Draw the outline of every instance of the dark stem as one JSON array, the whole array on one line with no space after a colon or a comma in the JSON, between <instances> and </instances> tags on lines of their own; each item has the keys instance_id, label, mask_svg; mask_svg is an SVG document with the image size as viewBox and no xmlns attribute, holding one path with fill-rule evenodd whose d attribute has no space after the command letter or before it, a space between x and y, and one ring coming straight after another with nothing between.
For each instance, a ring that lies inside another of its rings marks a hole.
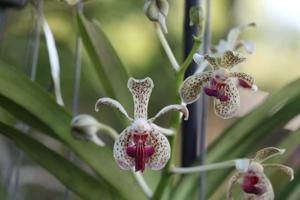
<instances>
[{"instance_id":1,"label":"dark stem","mask_svg":"<svg viewBox=\"0 0 300 200\"><path fill-rule=\"evenodd\" d=\"M199 157L199 164L203 166L206 162L206 131L207 127L208 109L209 104L208 103L208 96L202 94L199 99L198 104L200 108L199 113L200 111L200 115L199 124L200 128L199 137L197 141L199 142L198 147L198 151L197 153ZM210 23L211 17L211 2L210 0L206 0L206 8L205 27L204 34L203 49L203 53L205 54L209 52L210 45L211 39ZM200 176L200 180L199 197L200 200L205 200L206 180L206 172L202 172Z\"/></svg>"},{"instance_id":2,"label":"dark stem","mask_svg":"<svg viewBox=\"0 0 300 200\"><path fill-rule=\"evenodd\" d=\"M198 101L188 106L190 112L190 116L188 121L183 121L183 124L182 128L184 136L182 142L182 166L189 166L198 158L200 165L205 164L206 156L206 150L205 146L206 142L207 117L208 109L208 99L206 95L201 95ZM186 0L185 9L184 34L184 39L185 49L184 56L187 56L192 47L193 39L192 35L197 35L199 31L196 26L190 27L189 24L189 11L192 6L198 6L202 3L198 0ZM208 53L210 41L210 0L207 0L206 7L205 30L203 42L203 53ZM206 174L202 173L200 177L199 199L204 200L205 198L205 188ZM197 65L193 62L192 62L185 73L185 78L191 75L196 71Z\"/></svg>"},{"instance_id":3,"label":"dark stem","mask_svg":"<svg viewBox=\"0 0 300 200\"><path fill-rule=\"evenodd\" d=\"M72 107L72 112L74 116L78 113L79 97L80 89L81 69L81 40L79 32L77 30L75 49L75 65L74 84L73 90ZM82 13L83 6L81 0L79 0L77 4L76 11L78 13ZM68 188L66 188L64 195L64 200L69 200L70 198L70 192ZM75 158L75 154L74 153L70 151L68 155L68 159L73 162Z\"/></svg>"},{"instance_id":4,"label":"dark stem","mask_svg":"<svg viewBox=\"0 0 300 200\"><path fill-rule=\"evenodd\" d=\"M198 129L198 123L199 115L197 103L194 103L187 106L189 110L189 121L183 121L182 126L183 137L182 140L182 166L187 166L191 165L196 158L196 144L197 144L196 140ZM185 0L185 8L184 31L184 58L186 58L192 48L193 44L193 35L198 35L199 30L198 26L189 26L189 11L191 7L195 6L199 6L199 0ZM194 73L197 67L196 63L192 62L189 66L185 73L184 78L186 78Z\"/></svg>"}]
</instances>

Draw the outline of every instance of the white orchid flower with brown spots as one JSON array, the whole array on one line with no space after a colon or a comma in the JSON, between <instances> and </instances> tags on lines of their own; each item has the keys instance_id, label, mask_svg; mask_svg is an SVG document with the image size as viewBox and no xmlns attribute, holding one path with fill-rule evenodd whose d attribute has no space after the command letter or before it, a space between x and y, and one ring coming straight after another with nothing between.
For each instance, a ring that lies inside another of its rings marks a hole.
<instances>
[{"instance_id":1,"label":"white orchid flower with brown spots","mask_svg":"<svg viewBox=\"0 0 300 200\"><path fill-rule=\"evenodd\" d=\"M290 180L293 180L294 176L293 169L287 166L279 164L263 164L263 162L270 158L278 155L282 155L285 151L285 150L272 147L267 147L257 152L256 155L253 159L241 159L236 161L236 167L238 171L230 178L227 193L227 200L233 200L232 191L234 184L238 182L241 178L241 187L245 195L245 199L250 200L271 200L275 199L272 185L270 181L264 172L265 169L272 168L281 171L289 176Z\"/></svg>"},{"instance_id":2,"label":"white orchid flower with brown spots","mask_svg":"<svg viewBox=\"0 0 300 200\"><path fill-rule=\"evenodd\" d=\"M169 131L153 123L160 116L170 111L180 111L185 117L186 121L188 118L188 109L183 105L171 105L167 106L160 111L152 118L148 119L147 112L149 99L153 86L153 82L149 77L139 80L132 78L128 79L128 87L133 96L134 104L134 118L130 118L123 106L118 102L110 98L100 98L97 102L95 106L96 111L98 111L99 107L103 105L109 105L116 108L130 120L131 125L124 130L119 136L119 137L115 142L113 150L114 158L122 170L127 170L135 168L135 171L144 171L145 167L147 167L153 170L161 170L166 164L170 157L170 145L167 138L163 135L169 133Z\"/></svg>"},{"instance_id":3,"label":"white orchid flower with brown spots","mask_svg":"<svg viewBox=\"0 0 300 200\"><path fill-rule=\"evenodd\" d=\"M199 97L201 92L204 91L205 94L209 96L214 97L214 103L215 113L222 118L227 119L233 117L236 112L239 108L240 104L240 99L237 86L248 89L257 90L257 86L254 84L254 78L246 73L234 72L230 69L238 64L244 61L246 57L244 57L239 53L231 51L226 51L221 57L217 56L217 57L206 55L205 54L204 59L209 63L212 68L212 70L200 73L197 73L187 78L183 83L180 90L180 94L183 101L188 104L195 102Z\"/></svg>"}]
</instances>

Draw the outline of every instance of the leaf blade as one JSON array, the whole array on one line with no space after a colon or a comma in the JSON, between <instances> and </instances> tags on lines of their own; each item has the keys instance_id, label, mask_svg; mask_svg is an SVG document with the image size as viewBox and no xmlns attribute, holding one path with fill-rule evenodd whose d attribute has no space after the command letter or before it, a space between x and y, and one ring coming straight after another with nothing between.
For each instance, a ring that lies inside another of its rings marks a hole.
<instances>
[{"instance_id":1,"label":"leaf blade","mask_svg":"<svg viewBox=\"0 0 300 200\"><path fill-rule=\"evenodd\" d=\"M129 92L128 93L127 83L129 75L126 69L123 65L121 61L101 27L95 20L91 22L86 19L82 14L77 14L77 18L78 26L81 38L92 62L105 91L107 95L113 98L117 98L126 108L132 108L132 98Z\"/></svg>"},{"instance_id":2,"label":"leaf blade","mask_svg":"<svg viewBox=\"0 0 300 200\"><path fill-rule=\"evenodd\" d=\"M44 146L28 136L21 132L5 124L0 121L0 125L1 133L15 142L15 144L34 160L51 173L59 180L84 199L95 200L99 199L100 196L105 198L111 199L112 197L109 189L104 183L99 181L82 170L64 158L60 155Z\"/></svg>"},{"instance_id":3,"label":"leaf blade","mask_svg":"<svg viewBox=\"0 0 300 200\"><path fill-rule=\"evenodd\" d=\"M55 99L51 96L37 84L31 81L23 74L16 69L0 62L0 106L5 109L17 118L27 123L31 126L61 141L67 146L92 168L95 172L105 180L107 184L114 188L114 191L127 199L144 199L146 198L140 187L136 183L136 181L130 172L125 172L119 169L113 158L111 149L107 148L99 148L93 144L75 140L71 137L70 130L71 115L63 108L56 103ZM130 191L126 188L131 187Z\"/></svg>"}]
</instances>

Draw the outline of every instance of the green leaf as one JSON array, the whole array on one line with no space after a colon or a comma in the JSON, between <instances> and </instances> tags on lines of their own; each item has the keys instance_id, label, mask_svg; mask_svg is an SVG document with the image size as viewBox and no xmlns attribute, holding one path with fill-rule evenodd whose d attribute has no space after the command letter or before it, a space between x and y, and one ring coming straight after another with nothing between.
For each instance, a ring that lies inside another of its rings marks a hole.
<instances>
[{"instance_id":1,"label":"green leaf","mask_svg":"<svg viewBox=\"0 0 300 200\"><path fill-rule=\"evenodd\" d=\"M77 19L80 35L90 58L93 63L100 80L107 95L113 98L117 98L126 108L132 108L132 97L128 91L127 83L129 76L126 70L121 61L101 27L97 21L90 22L82 15L78 13Z\"/></svg>"},{"instance_id":2,"label":"green leaf","mask_svg":"<svg viewBox=\"0 0 300 200\"><path fill-rule=\"evenodd\" d=\"M111 149L107 148L100 148L93 144L75 140L71 137L70 130L71 115L62 107L57 105L54 98L51 96L37 84L31 81L23 74L15 69L0 62L0 106L8 111L17 118L23 121L33 127L59 140L70 148L98 174L108 185L114 189L115 193L126 199L145 199L146 197L140 188L136 183L136 181L131 173L120 170L114 161Z\"/></svg>"},{"instance_id":3,"label":"green leaf","mask_svg":"<svg viewBox=\"0 0 300 200\"><path fill-rule=\"evenodd\" d=\"M281 127L300 112L300 89L299 91L300 83L300 79L292 82L280 90L269 96L264 103L246 116L240 119L221 134L219 138L210 145L208 151L208 163L212 163L237 158L241 158L247 156L249 153L257 151L256 147L263 139L268 137L271 132ZM216 171L208 173L207 186L207 198L213 193L230 173L230 169L226 170ZM187 195L191 194L197 187L199 180L199 174L186 176L181 183L174 196L184 190ZM186 189L185 186L188 182L192 182L195 187Z\"/></svg>"},{"instance_id":4,"label":"green leaf","mask_svg":"<svg viewBox=\"0 0 300 200\"><path fill-rule=\"evenodd\" d=\"M104 199L112 199L111 190L104 183L100 181L83 171L72 163L60 155L53 151L21 132L1 122L0 124L1 133L9 138L15 142L17 146L23 150L26 154L51 173L71 190L76 193L84 199L94 200L98 200L100 197Z\"/></svg>"}]
</instances>

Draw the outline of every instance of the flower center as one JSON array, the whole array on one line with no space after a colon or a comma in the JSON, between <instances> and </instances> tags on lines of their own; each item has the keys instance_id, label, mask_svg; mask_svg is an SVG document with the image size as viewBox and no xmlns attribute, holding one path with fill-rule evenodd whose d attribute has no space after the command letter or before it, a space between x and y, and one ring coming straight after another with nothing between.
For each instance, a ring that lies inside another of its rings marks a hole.
<instances>
[{"instance_id":1,"label":"flower center","mask_svg":"<svg viewBox=\"0 0 300 200\"><path fill-rule=\"evenodd\" d=\"M128 156L129 156L135 159L135 171L141 171L143 172L145 168L145 163L147 162L148 158L154 154L154 147L151 145L146 144L149 142L149 133L147 132L143 132L145 133L133 133L132 136L133 145L128 146L126 150Z\"/></svg>"},{"instance_id":2,"label":"flower center","mask_svg":"<svg viewBox=\"0 0 300 200\"><path fill-rule=\"evenodd\" d=\"M265 191L265 189L264 185L260 184L259 185L260 179L260 177L256 175L251 173L252 174L249 174L245 175L243 180L242 187L243 191L246 193L258 195L262 195Z\"/></svg>"},{"instance_id":3,"label":"flower center","mask_svg":"<svg viewBox=\"0 0 300 200\"><path fill-rule=\"evenodd\" d=\"M209 82L208 86L204 87L204 92L209 96L213 96L220 100L221 101L228 101L229 99L229 97L225 94L225 90L227 86L227 85L224 81L220 81L220 79L214 78L220 76L218 75L214 76L216 77L211 78L210 83Z\"/></svg>"}]
</instances>

